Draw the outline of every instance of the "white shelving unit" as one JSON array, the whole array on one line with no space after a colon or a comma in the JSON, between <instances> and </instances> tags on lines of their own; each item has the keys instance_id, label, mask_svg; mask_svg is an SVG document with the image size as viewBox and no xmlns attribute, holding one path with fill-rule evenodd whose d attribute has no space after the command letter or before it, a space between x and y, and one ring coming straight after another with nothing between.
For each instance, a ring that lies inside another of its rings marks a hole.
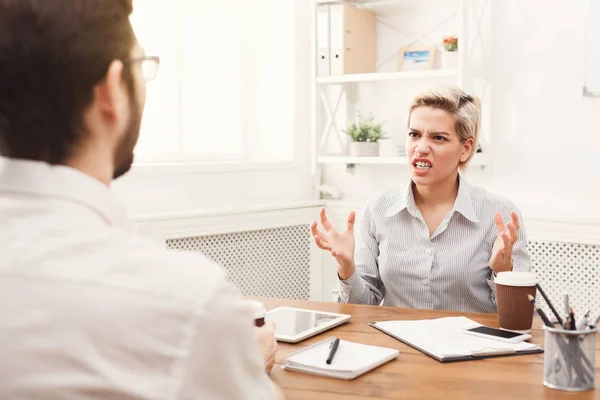
<instances>
[{"instance_id":1,"label":"white shelving unit","mask_svg":"<svg viewBox=\"0 0 600 400\"><path fill-rule=\"evenodd\" d=\"M489 52L489 35L491 0L454 0L450 6L447 1L435 16L428 15L434 7L436 0L312 0L313 16L312 31L313 79L311 93L313 108L311 117L312 169L317 187L322 184L322 169L330 165L343 164L350 168L372 165L406 165L406 157L351 157L344 155L347 148L347 136L339 127L354 119L357 109L357 101L363 89L370 88L377 91L417 82L424 85L439 82L451 82L478 96L483 101L482 142L483 153L476 153L469 165L484 169L491 161L488 153L491 121L485 115L490 97L490 79L486 74L491 64L491 56ZM335 76L317 76L317 14L320 7L335 4L348 4L373 10L376 14L378 42L383 39L385 48L378 48L377 72ZM438 32L450 24L458 29L445 33L457 34L459 38L459 60L457 69L441 69L439 65L432 69L416 71L395 71L399 54L391 54L399 48L422 44L442 49L442 38ZM417 24L397 23L403 18L393 14L399 10L401 14L412 7L421 8L420 13L425 19ZM408 92L397 92L398 98L406 100ZM385 46L386 41L397 47ZM344 118L340 110L344 110L346 114ZM371 111L369 103L366 108Z\"/></svg>"},{"instance_id":2,"label":"white shelving unit","mask_svg":"<svg viewBox=\"0 0 600 400\"><path fill-rule=\"evenodd\" d=\"M460 70L456 69L436 69L438 70L414 71L408 71L381 73L355 74L336 76L317 77L317 83L324 85L325 84L340 84L349 83L372 82L390 81L397 80L411 80L435 78L458 78L459 76Z\"/></svg>"},{"instance_id":3,"label":"white shelving unit","mask_svg":"<svg viewBox=\"0 0 600 400\"><path fill-rule=\"evenodd\" d=\"M379 5L385 4L396 3L401 1L406 2L415 1L419 0L316 0L317 5L345 4L362 5L366 6Z\"/></svg>"}]
</instances>

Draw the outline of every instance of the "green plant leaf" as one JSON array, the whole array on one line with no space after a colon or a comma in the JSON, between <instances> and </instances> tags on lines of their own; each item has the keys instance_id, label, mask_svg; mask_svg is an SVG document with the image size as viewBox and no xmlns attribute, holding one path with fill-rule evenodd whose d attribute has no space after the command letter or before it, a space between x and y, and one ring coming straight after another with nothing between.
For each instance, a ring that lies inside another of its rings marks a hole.
<instances>
[{"instance_id":1,"label":"green plant leaf","mask_svg":"<svg viewBox=\"0 0 600 400\"><path fill-rule=\"evenodd\" d=\"M349 124L346 130L343 130L354 142L377 142L378 140L387 138L384 134L381 123L375 123L375 117L369 113L366 117L362 112L358 111L357 113L358 121L353 123Z\"/></svg>"}]
</instances>

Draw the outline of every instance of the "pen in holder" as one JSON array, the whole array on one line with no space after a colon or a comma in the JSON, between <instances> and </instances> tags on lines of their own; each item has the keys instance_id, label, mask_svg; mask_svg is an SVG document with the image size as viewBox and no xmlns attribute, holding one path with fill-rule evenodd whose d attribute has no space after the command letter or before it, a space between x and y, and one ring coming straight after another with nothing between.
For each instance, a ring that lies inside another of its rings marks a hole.
<instances>
[{"instance_id":1,"label":"pen in holder","mask_svg":"<svg viewBox=\"0 0 600 400\"><path fill-rule=\"evenodd\" d=\"M544 385L551 388L568 391L582 391L594 389L595 366L596 336L598 329L578 330L566 330L544 326L545 336L544 363Z\"/></svg>"}]
</instances>

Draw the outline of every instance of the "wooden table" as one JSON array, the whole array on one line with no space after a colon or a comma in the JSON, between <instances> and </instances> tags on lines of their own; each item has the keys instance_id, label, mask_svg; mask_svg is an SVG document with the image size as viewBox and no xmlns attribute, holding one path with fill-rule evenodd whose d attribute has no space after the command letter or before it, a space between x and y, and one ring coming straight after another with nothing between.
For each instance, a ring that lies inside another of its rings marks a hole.
<instances>
[{"instance_id":1,"label":"wooden table","mask_svg":"<svg viewBox=\"0 0 600 400\"><path fill-rule=\"evenodd\" d=\"M387 307L276 299L258 298L270 309L280 306L289 306L349 314L353 316L351 322L296 344L280 343L277 358L277 364L272 371L272 378L284 391L288 400L297 399L301 400L320 399L335 400L382 399L473 399L480 400L503 399L600 399L600 390L573 393L550 389L543 385L543 354L505 357L443 364L389 336L367 325L369 322L389 320L410 320L464 315L482 324L498 327L497 314L460 313ZM283 370L279 367L283 357L301 348L322 340L331 335L345 340L394 348L400 351L398 358L352 381L348 381ZM540 320L535 319L532 342L543 345L544 337ZM596 386L600 387L600 347L596 349ZM600 342L598 336L597 347Z\"/></svg>"}]
</instances>

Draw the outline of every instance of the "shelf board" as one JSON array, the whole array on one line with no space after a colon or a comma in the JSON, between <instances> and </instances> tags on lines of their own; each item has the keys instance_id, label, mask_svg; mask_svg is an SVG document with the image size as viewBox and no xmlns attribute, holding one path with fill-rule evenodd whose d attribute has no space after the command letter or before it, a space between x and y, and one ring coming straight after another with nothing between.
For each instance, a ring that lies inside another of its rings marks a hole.
<instances>
[{"instance_id":1,"label":"shelf board","mask_svg":"<svg viewBox=\"0 0 600 400\"><path fill-rule=\"evenodd\" d=\"M407 165L407 157L361 157L339 156L322 156L317 159L318 164L360 164L383 165ZM468 166L484 166L488 164L487 154L476 153Z\"/></svg>"},{"instance_id":2,"label":"shelf board","mask_svg":"<svg viewBox=\"0 0 600 400\"><path fill-rule=\"evenodd\" d=\"M385 4L389 3L393 4L403 2L414 1L416 0L316 0L317 5L328 5L339 4L362 5L370 5Z\"/></svg>"},{"instance_id":3,"label":"shelf board","mask_svg":"<svg viewBox=\"0 0 600 400\"><path fill-rule=\"evenodd\" d=\"M432 78L447 78L458 77L459 73L459 69L432 69L434 70L414 71L405 71L386 73L376 73L352 74L337 76L323 76L317 77L317 82L320 84L336 84L360 82L371 82L397 80L408 80Z\"/></svg>"},{"instance_id":4,"label":"shelf board","mask_svg":"<svg viewBox=\"0 0 600 400\"><path fill-rule=\"evenodd\" d=\"M347 164L406 164L406 157L362 157L340 156L323 156L318 158L318 162L322 164L336 164L340 163Z\"/></svg>"}]
</instances>

